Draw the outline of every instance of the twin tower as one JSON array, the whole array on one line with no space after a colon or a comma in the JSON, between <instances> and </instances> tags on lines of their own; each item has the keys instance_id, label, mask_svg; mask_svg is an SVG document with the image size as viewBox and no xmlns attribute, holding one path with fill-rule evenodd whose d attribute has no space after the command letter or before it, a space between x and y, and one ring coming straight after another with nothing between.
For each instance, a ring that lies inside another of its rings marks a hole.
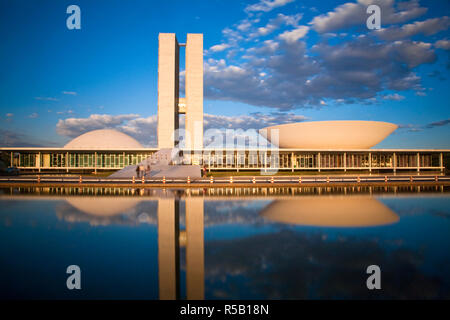
<instances>
[{"instance_id":1,"label":"twin tower","mask_svg":"<svg viewBox=\"0 0 450 320\"><path fill-rule=\"evenodd\" d=\"M198 150L203 148L203 34L187 34L187 39L185 44L178 42L174 33L159 33L158 69L158 149L177 147L180 138L177 129L179 129L179 114L185 114L185 124L184 145L186 149L194 149ZM180 97L180 47L185 47L185 97Z\"/></svg>"}]
</instances>

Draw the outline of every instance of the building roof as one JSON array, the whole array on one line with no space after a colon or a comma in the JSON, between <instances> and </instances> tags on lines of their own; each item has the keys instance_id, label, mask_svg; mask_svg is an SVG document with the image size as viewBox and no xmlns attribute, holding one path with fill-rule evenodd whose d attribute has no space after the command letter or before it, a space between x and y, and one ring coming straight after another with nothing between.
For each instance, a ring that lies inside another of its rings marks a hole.
<instances>
[{"instance_id":1,"label":"building roof","mask_svg":"<svg viewBox=\"0 0 450 320\"><path fill-rule=\"evenodd\" d=\"M379 143L395 130L398 126L391 123L375 121L314 121L308 122L293 123L273 126L260 130L260 134L269 140L272 144L277 145L281 148L304 149L369 149Z\"/></svg>"},{"instance_id":2,"label":"building roof","mask_svg":"<svg viewBox=\"0 0 450 320\"><path fill-rule=\"evenodd\" d=\"M83 150L116 150L139 149L144 148L138 141L126 134L112 129L102 129L100 130L94 130L83 134L75 138L65 145L63 149L76 150L78 149Z\"/></svg>"}]
</instances>

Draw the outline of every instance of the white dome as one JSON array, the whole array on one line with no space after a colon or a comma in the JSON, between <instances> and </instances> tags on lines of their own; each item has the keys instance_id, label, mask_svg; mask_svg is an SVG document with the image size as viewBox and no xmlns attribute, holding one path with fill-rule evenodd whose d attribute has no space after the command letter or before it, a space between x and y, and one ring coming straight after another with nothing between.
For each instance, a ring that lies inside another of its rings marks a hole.
<instances>
[{"instance_id":1,"label":"white dome","mask_svg":"<svg viewBox=\"0 0 450 320\"><path fill-rule=\"evenodd\" d=\"M112 216L128 212L139 204L141 200L130 197L120 197L101 196L97 197L69 197L65 199L70 205L83 212L91 215L98 216Z\"/></svg>"},{"instance_id":2,"label":"white dome","mask_svg":"<svg viewBox=\"0 0 450 320\"><path fill-rule=\"evenodd\" d=\"M108 129L102 129L100 130L94 130L83 134L75 138L65 145L64 148L69 149L96 150L107 150L138 149L143 148L141 144L136 140L128 135L123 133L116 130Z\"/></svg>"}]
</instances>

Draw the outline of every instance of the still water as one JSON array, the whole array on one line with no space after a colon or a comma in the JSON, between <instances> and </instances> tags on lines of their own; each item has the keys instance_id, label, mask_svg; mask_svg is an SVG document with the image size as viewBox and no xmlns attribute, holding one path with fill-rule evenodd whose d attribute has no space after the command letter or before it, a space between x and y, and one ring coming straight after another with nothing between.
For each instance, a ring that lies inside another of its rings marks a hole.
<instances>
[{"instance_id":1,"label":"still water","mask_svg":"<svg viewBox=\"0 0 450 320\"><path fill-rule=\"evenodd\" d=\"M14 188L0 189L0 298L5 299L281 299L365 299L450 298L450 187L344 187L338 188L275 188L158 190L150 189L106 188ZM366 268L377 264L381 270L381 290L368 290ZM81 270L81 290L67 290L68 265L78 265Z\"/></svg>"}]
</instances>

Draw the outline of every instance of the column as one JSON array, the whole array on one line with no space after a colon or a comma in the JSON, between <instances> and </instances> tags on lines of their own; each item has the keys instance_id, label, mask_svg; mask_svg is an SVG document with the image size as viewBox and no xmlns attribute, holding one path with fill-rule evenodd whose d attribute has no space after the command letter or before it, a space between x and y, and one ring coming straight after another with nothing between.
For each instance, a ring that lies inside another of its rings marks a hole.
<instances>
[{"instance_id":1,"label":"column","mask_svg":"<svg viewBox=\"0 0 450 320\"><path fill-rule=\"evenodd\" d=\"M158 201L158 253L159 283L159 298L162 300L173 300L179 298L179 201L173 198L160 198Z\"/></svg>"},{"instance_id":2,"label":"column","mask_svg":"<svg viewBox=\"0 0 450 320\"><path fill-rule=\"evenodd\" d=\"M395 175L397 168L397 157L396 153L393 153L393 171Z\"/></svg>"},{"instance_id":3,"label":"column","mask_svg":"<svg viewBox=\"0 0 450 320\"><path fill-rule=\"evenodd\" d=\"M211 159L212 153L211 150L208 154L208 172L212 171L211 170Z\"/></svg>"},{"instance_id":4,"label":"column","mask_svg":"<svg viewBox=\"0 0 450 320\"><path fill-rule=\"evenodd\" d=\"M317 159L318 172L322 171L321 170L321 153L319 152L317 156L317 158L318 160Z\"/></svg>"},{"instance_id":5,"label":"column","mask_svg":"<svg viewBox=\"0 0 450 320\"><path fill-rule=\"evenodd\" d=\"M187 197L186 200L186 291L188 300L199 300L204 299L204 199L201 197Z\"/></svg>"},{"instance_id":6,"label":"column","mask_svg":"<svg viewBox=\"0 0 450 320\"><path fill-rule=\"evenodd\" d=\"M347 155L345 151L343 156L344 158L343 162L344 166L344 172L348 171L347 170L347 160L346 155Z\"/></svg>"},{"instance_id":7,"label":"column","mask_svg":"<svg viewBox=\"0 0 450 320\"><path fill-rule=\"evenodd\" d=\"M175 134L175 130L178 129L178 111L179 89L179 46L174 33L159 33L159 40L158 63L158 144L159 149L166 148L173 148L178 140L178 138Z\"/></svg>"},{"instance_id":8,"label":"column","mask_svg":"<svg viewBox=\"0 0 450 320\"><path fill-rule=\"evenodd\" d=\"M369 172L372 172L372 155L369 151Z\"/></svg>"},{"instance_id":9,"label":"column","mask_svg":"<svg viewBox=\"0 0 450 320\"><path fill-rule=\"evenodd\" d=\"M186 132L190 137L190 145L185 146L188 149L203 149L203 34L187 34L185 67L186 71L185 79L186 107L185 124Z\"/></svg>"},{"instance_id":10,"label":"column","mask_svg":"<svg viewBox=\"0 0 450 320\"><path fill-rule=\"evenodd\" d=\"M443 157L443 153L441 151L440 156L440 170L442 174L444 171Z\"/></svg>"},{"instance_id":11,"label":"column","mask_svg":"<svg viewBox=\"0 0 450 320\"><path fill-rule=\"evenodd\" d=\"M417 153L417 172L420 172L420 155L421 154Z\"/></svg>"},{"instance_id":12,"label":"column","mask_svg":"<svg viewBox=\"0 0 450 320\"><path fill-rule=\"evenodd\" d=\"M96 175L97 171L97 167L98 157L97 152L95 152L94 157L94 172Z\"/></svg>"},{"instance_id":13,"label":"column","mask_svg":"<svg viewBox=\"0 0 450 320\"><path fill-rule=\"evenodd\" d=\"M294 165L296 161L296 158L293 152L291 152L291 162L292 172L294 172Z\"/></svg>"},{"instance_id":14,"label":"column","mask_svg":"<svg viewBox=\"0 0 450 320\"><path fill-rule=\"evenodd\" d=\"M264 154L264 172L268 171L267 170L267 151L265 151Z\"/></svg>"}]
</instances>

